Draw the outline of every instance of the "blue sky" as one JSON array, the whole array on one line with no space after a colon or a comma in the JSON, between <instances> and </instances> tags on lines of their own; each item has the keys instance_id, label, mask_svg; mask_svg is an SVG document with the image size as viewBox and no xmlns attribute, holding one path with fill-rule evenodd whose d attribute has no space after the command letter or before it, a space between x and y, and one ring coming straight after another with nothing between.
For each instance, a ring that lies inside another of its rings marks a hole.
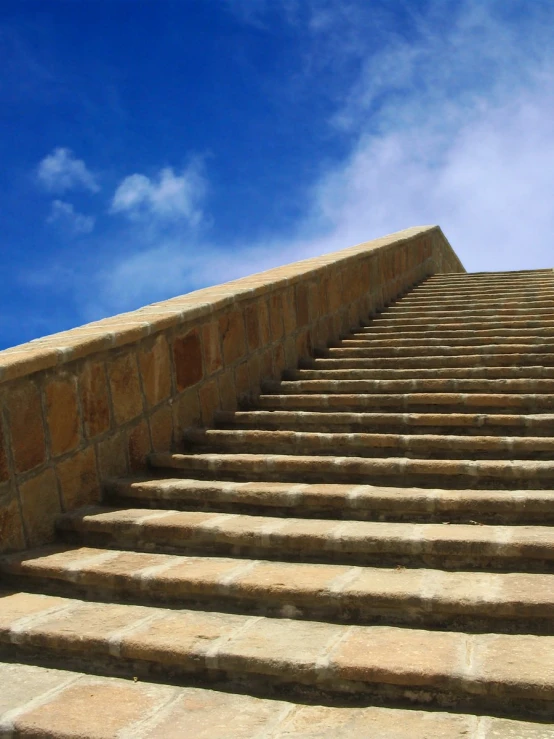
<instances>
[{"instance_id":1,"label":"blue sky","mask_svg":"<svg viewBox=\"0 0 554 739\"><path fill-rule=\"evenodd\" d=\"M554 267L554 3L550 0L170 0L5 0L0 5L0 349L215 283L347 246L414 225L439 223L469 271Z\"/></svg>"}]
</instances>

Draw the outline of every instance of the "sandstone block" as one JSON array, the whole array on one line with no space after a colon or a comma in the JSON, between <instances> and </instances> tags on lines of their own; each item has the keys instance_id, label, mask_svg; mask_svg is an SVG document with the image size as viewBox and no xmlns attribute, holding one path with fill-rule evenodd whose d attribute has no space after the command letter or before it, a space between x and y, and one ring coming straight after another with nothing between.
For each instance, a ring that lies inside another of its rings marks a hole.
<instances>
[{"instance_id":1,"label":"sandstone block","mask_svg":"<svg viewBox=\"0 0 554 739\"><path fill-rule=\"evenodd\" d=\"M60 502L58 492L58 485L54 469L47 469L41 473L19 485L19 489L24 523L29 546L36 546L54 540L54 524L56 517L60 512Z\"/></svg>"},{"instance_id":2,"label":"sandstone block","mask_svg":"<svg viewBox=\"0 0 554 739\"><path fill-rule=\"evenodd\" d=\"M224 364L228 366L244 356L246 348L243 314L241 311L233 310L223 315L219 320L219 331L221 336L223 351Z\"/></svg>"},{"instance_id":3,"label":"sandstone block","mask_svg":"<svg viewBox=\"0 0 554 739\"><path fill-rule=\"evenodd\" d=\"M138 417L143 411L143 403L136 357L135 352L128 352L113 359L108 366L108 371L115 421L119 425Z\"/></svg>"},{"instance_id":4,"label":"sandstone block","mask_svg":"<svg viewBox=\"0 0 554 739\"><path fill-rule=\"evenodd\" d=\"M69 510L98 501L100 497L100 488L97 475L95 450L92 445L85 449L77 452L69 458L58 464L57 469L64 509Z\"/></svg>"},{"instance_id":5,"label":"sandstone block","mask_svg":"<svg viewBox=\"0 0 554 739\"><path fill-rule=\"evenodd\" d=\"M46 459L45 436L41 400L39 390L33 381L25 381L10 391L6 400L6 405L8 412L11 445L15 466L17 472L25 472L34 468L43 463Z\"/></svg>"},{"instance_id":6,"label":"sandstone block","mask_svg":"<svg viewBox=\"0 0 554 739\"><path fill-rule=\"evenodd\" d=\"M220 370L223 364L221 350L219 328L218 323L214 321L204 325L202 329L202 344L204 352L204 358L206 375L209 376Z\"/></svg>"},{"instance_id":7,"label":"sandstone block","mask_svg":"<svg viewBox=\"0 0 554 739\"><path fill-rule=\"evenodd\" d=\"M177 390L180 392L198 383L204 376L202 357L202 348L199 334L197 330L193 329L183 336L176 338L173 342L173 355L176 378Z\"/></svg>"},{"instance_id":8,"label":"sandstone block","mask_svg":"<svg viewBox=\"0 0 554 739\"><path fill-rule=\"evenodd\" d=\"M131 470L138 470L147 468L147 455L152 451L151 444L151 440L147 420L142 420L129 431L127 444L129 459L129 465Z\"/></svg>"},{"instance_id":9,"label":"sandstone block","mask_svg":"<svg viewBox=\"0 0 554 739\"><path fill-rule=\"evenodd\" d=\"M152 441L152 446L154 451L167 451L171 449L173 440L173 413L170 405L165 405L157 410L149 419L150 430Z\"/></svg>"},{"instance_id":10,"label":"sandstone block","mask_svg":"<svg viewBox=\"0 0 554 739\"><path fill-rule=\"evenodd\" d=\"M170 396L171 390L171 374L169 349L166 337L162 333L149 345L143 346L138 354L140 371L146 400L149 407L155 406Z\"/></svg>"},{"instance_id":11,"label":"sandstone block","mask_svg":"<svg viewBox=\"0 0 554 739\"><path fill-rule=\"evenodd\" d=\"M95 362L89 361L84 365L79 378L79 385L85 435L89 438L93 438L107 431L110 426L110 414L107 378L103 362Z\"/></svg>"},{"instance_id":12,"label":"sandstone block","mask_svg":"<svg viewBox=\"0 0 554 739\"><path fill-rule=\"evenodd\" d=\"M66 453L76 448L80 441L80 420L77 399L77 386L76 379L72 376L53 376L45 385L46 414L50 437L51 454L55 457Z\"/></svg>"}]
</instances>

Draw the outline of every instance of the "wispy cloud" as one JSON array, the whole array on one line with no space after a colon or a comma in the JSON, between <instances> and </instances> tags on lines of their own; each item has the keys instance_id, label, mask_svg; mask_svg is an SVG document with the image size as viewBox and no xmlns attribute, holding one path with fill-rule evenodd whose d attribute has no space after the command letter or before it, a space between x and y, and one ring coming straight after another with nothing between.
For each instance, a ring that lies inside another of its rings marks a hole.
<instances>
[{"instance_id":1,"label":"wispy cloud","mask_svg":"<svg viewBox=\"0 0 554 739\"><path fill-rule=\"evenodd\" d=\"M152 179L143 174L134 174L126 177L119 185L112 200L111 209L112 213L121 213L133 219L146 217L170 221L185 221L192 226L198 225L203 217L199 204L206 192L206 182L200 170L200 164L194 162L178 176L170 167L161 169L157 176Z\"/></svg>"},{"instance_id":2,"label":"wispy cloud","mask_svg":"<svg viewBox=\"0 0 554 739\"><path fill-rule=\"evenodd\" d=\"M47 223L54 224L70 235L75 236L79 235L90 234L93 230L96 219L92 216L88 216L81 213L77 212L72 204L61 200L54 200L51 205L51 210L47 219Z\"/></svg>"},{"instance_id":3,"label":"wispy cloud","mask_svg":"<svg viewBox=\"0 0 554 739\"><path fill-rule=\"evenodd\" d=\"M83 189L95 193L100 190L96 177L87 167L84 161L76 158L69 148L57 147L39 163L37 170L37 178L40 184L49 191L60 193L75 189Z\"/></svg>"}]
</instances>

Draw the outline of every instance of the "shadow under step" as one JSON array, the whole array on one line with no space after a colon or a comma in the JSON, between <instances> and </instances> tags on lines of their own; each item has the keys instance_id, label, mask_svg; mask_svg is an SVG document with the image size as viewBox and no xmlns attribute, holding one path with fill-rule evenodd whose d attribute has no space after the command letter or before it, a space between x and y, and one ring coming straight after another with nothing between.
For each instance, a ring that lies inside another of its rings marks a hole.
<instances>
[{"instance_id":1,"label":"shadow under step","mask_svg":"<svg viewBox=\"0 0 554 739\"><path fill-rule=\"evenodd\" d=\"M367 700L400 701L496 712L502 715L527 714L546 718L554 715L554 637L544 636L500 634L470 634L384 626L349 626L317 622L128 605L87 602L37 594L5 592L2 596L3 613L0 642L8 654L48 656L70 668L76 665L89 669L134 676L200 680L230 686L239 686L268 694L280 689L307 695L363 696Z\"/></svg>"},{"instance_id":2,"label":"shadow under step","mask_svg":"<svg viewBox=\"0 0 554 739\"><path fill-rule=\"evenodd\" d=\"M356 432L344 433L288 430L232 429L189 429L183 436L184 447L201 452L228 452L259 454L269 451L274 454L295 455L312 455L366 457L406 456L421 459L465 459L550 460L554 463L554 436L531 437L458 435L371 433Z\"/></svg>"},{"instance_id":3,"label":"shadow under step","mask_svg":"<svg viewBox=\"0 0 554 739\"><path fill-rule=\"evenodd\" d=\"M380 567L375 568L213 557L196 557L82 547L75 549L49 547L0 559L0 571L8 588L13 587L63 596L115 602L190 607L299 619L313 619L352 624L383 623L515 633L554 633L554 575L536 574L472 572Z\"/></svg>"},{"instance_id":4,"label":"shadow under step","mask_svg":"<svg viewBox=\"0 0 554 739\"><path fill-rule=\"evenodd\" d=\"M101 506L90 506L61 516L57 524L58 532L72 543L83 543L88 546L207 555L227 555L277 560L365 565L397 565L437 567L441 569L481 568L529 572L554 572L554 528L546 526L500 526L464 524L402 523L316 519L303 519L196 511L136 509L113 509Z\"/></svg>"},{"instance_id":5,"label":"shadow under step","mask_svg":"<svg viewBox=\"0 0 554 739\"><path fill-rule=\"evenodd\" d=\"M412 434L465 435L489 436L494 435L541 436L552 437L554 425L554 414L525 415L521 414L422 413L384 413L328 412L283 410L261 411L217 412L215 421L218 428L233 429L290 430L344 433L365 432Z\"/></svg>"}]
</instances>

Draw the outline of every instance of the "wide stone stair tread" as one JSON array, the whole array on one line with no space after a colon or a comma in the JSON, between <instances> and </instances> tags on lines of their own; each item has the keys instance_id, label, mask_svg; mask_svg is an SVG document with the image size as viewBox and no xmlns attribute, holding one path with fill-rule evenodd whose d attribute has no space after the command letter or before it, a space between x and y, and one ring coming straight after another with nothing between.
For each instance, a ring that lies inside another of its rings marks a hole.
<instances>
[{"instance_id":1,"label":"wide stone stair tread","mask_svg":"<svg viewBox=\"0 0 554 739\"><path fill-rule=\"evenodd\" d=\"M91 506L62 516L58 523L59 532L79 535L87 544L183 553L240 553L246 556L337 562L361 564L386 561L401 565L425 561L460 567L470 566L517 567L549 572L554 570L554 526L518 526L428 523L333 520L220 513L216 512L138 509L115 509L98 506Z\"/></svg>"},{"instance_id":2,"label":"wide stone stair tread","mask_svg":"<svg viewBox=\"0 0 554 739\"><path fill-rule=\"evenodd\" d=\"M331 347L322 351L322 356L337 357L381 358L394 357L418 357L423 356L432 357L472 355L518 354L530 349L533 355L540 355L544 354L554 356L554 341L546 343L536 343L531 345L514 343L504 344L499 343L467 344L452 346L446 344L436 345L430 345L420 344L416 346L378 346L372 347L368 341L366 346L353 346L343 343L339 346Z\"/></svg>"},{"instance_id":3,"label":"wide stone stair tread","mask_svg":"<svg viewBox=\"0 0 554 739\"><path fill-rule=\"evenodd\" d=\"M361 367L351 367L349 362L342 360L331 360L315 359L311 361L303 363L300 369L286 371L283 375L283 380L320 379L381 379L385 380L404 379L494 379L524 379L528 378L549 379L554 378L554 367L533 366L483 367L403 368L373 369ZM361 360L355 360L356 366Z\"/></svg>"},{"instance_id":4,"label":"wide stone stair tread","mask_svg":"<svg viewBox=\"0 0 554 739\"><path fill-rule=\"evenodd\" d=\"M463 379L424 378L396 379L325 379L327 378L288 380L263 384L263 392L270 393L304 394L308 392L327 393L378 393L382 394L434 392L465 392L535 394L554 394L554 379L534 378L509 378L501 379L475 378Z\"/></svg>"},{"instance_id":5,"label":"wide stone stair tread","mask_svg":"<svg viewBox=\"0 0 554 739\"><path fill-rule=\"evenodd\" d=\"M95 599L153 605L207 606L235 612L246 609L250 613L310 619L316 618L351 624L366 624L386 622L445 627L454 623L483 631L484 627L497 631L554 633L554 574L446 571L435 569L395 567L365 567L335 564L318 564L207 556L201 557L86 547L63 549L50 547L0 559L0 569L7 586L16 584L26 590L41 588L67 596L78 597L84 592Z\"/></svg>"},{"instance_id":6,"label":"wide stone stair tread","mask_svg":"<svg viewBox=\"0 0 554 739\"><path fill-rule=\"evenodd\" d=\"M554 518L554 491L510 490L458 490L337 484L290 484L282 482L232 482L214 479L202 480L187 478L145 478L113 479L107 486L107 499L120 508L132 506L139 508L149 505L157 509L210 510L258 513L271 515L276 510L288 516L303 517L326 516L334 519L369 520L389 520L464 521L473 525L489 521L500 523L543 523Z\"/></svg>"},{"instance_id":7,"label":"wide stone stair tread","mask_svg":"<svg viewBox=\"0 0 554 739\"><path fill-rule=\"evenodd\" d=\"M509 413L516 408L524 413L552 412L554 408L554 393L529 393L525 394L507 393L428 392L410 393L329 393L268 394L259 396L256 406L261 409L311 410L316 408L322 411L326 409L355 409L361 411L367 409L377 410L381 409L414 410L418 408L441 412L441 408L462 412L466 407L472 414L483 408L492 413Z\"/></svg>"},{"instance_id":8,"label":"wide stone stair tread","mask_svg":"<svg viewBox=\"0 0 554 739\"><path fill-rule=\"evenodd\" d=\"M438 413L350 412L346 411L328 412L288 410L220 412L215 416L217 427L243 429L316 430L320 432L362 432L386 430L393 433L410 434L495 435L510 433L520 436L551 436L554 423L554 414L500 414Z\"/></svg>"},{"instance_id":9,"label":"wide stone stair tread","mask_svg":"<svg viewBox=\"0 0 554 739\"><path fill-rule=\"evenodd\" d=\"M468 435L408 434L351 432L344 433L285 430L234 429L189 430L184 437L185 443L206 451L210 449L226 452L232 450L249 453L257 453L269 450L274 453L293 454L321 454L337 456L386 456L392 452L419 458L477 459L486 458L519 460L529 458L554 460L554 438L547 436L529 437Z\"/></svg>"},{"instance_id":10,"label":"wide stone stair tread","mask_svg":"<svg viewBox=\"0 0 554 739\"><path fill-rule=\"evenodd\" d=\"M342 367L356 369L410 370L417 369L427 370L434 368L439 370L458 369L512 369L521 370L527 368L543 367L545 371L550 372L554 366L554 355L527 353L513 354L446 356L432 357L376 358L370 359L364 358L324 357L314 358L310 366L330 369Z\"/></svg>"},{"instance_id":11,"label":"wide stone stair tread","mask_svg":"<svg viewBox=\"0 0 554 739\"><path fill-rule=\"evenodd\" d=\"M3 699L0 703L0 730L24 739L61 736L65 739L116 736L120 739L152 739L185 737L189 739L229 739L229 729L232 725L233 739L249 739L262 736L267 739L407 739L554 739L554 729L548 725L486 716L474 716L449 712L358 706L313 705L195 687L180 687L92 675L31 665L0 663L0 681ZM5 708L18 704L16 709Z\"/></svg>"},{"instance_id":12,"label":"wide stone stair tread","mask_svg":"<svg viewBox=\"0 0 554 739\"><path fill-rule=\"evenodd\" d=\"M68 659L84 666L104 661L131 667L135 675L154 675L164 670L181 677L228 677L253 688L287 686L293 689L349 695L353 693L401 699L415 691L435 693L439 701L448 702L455 695L458 706L467 708L496 707L512 700L527 709L550 714L554 693L554 637L528 634L472 634L377 625L345 625L329 623L217 612L106 603L22 592L2 596L3 609L0 618L0 643L17 653L34 652L37 648L59 659Z\"/></svg>"}]
</instances>

